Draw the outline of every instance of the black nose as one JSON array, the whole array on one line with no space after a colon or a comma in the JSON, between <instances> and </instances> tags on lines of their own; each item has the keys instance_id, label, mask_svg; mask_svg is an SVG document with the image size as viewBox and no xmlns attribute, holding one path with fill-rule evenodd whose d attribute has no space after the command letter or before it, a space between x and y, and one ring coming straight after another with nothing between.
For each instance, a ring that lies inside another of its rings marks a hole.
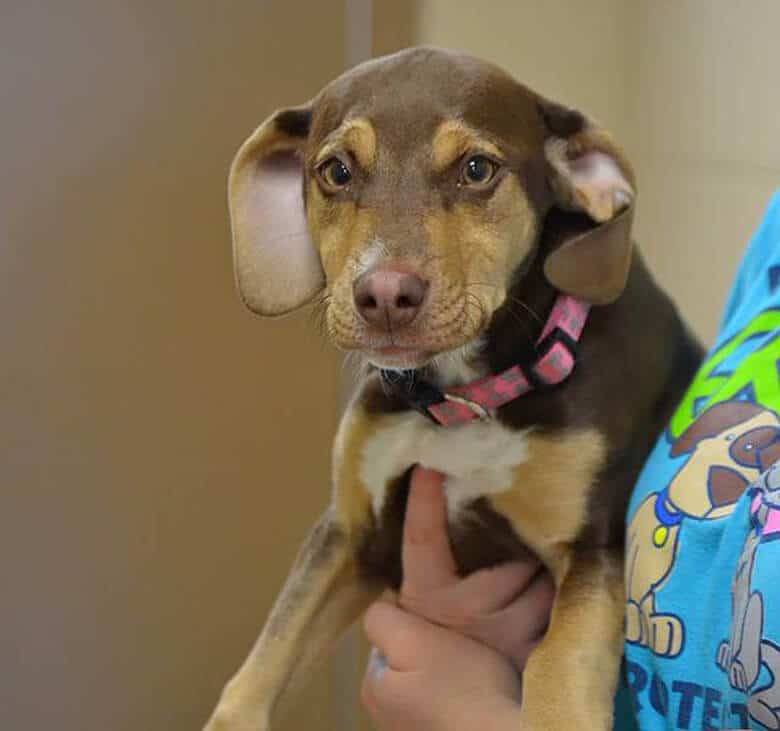
<instances>
[{"instance_id":1,"label":"black nose","mask_svg":"<svg viewBox=\"0 0 780 731\"><path fill-rule=\"evenodd\" d=\"M429 284L415 274L386 268L380 268L362 275L354 284L353 293L356 310L364 321L373 326L386 331L395 330L410 324L418 315L424 301Z\"/></svg>"}]
</instances>

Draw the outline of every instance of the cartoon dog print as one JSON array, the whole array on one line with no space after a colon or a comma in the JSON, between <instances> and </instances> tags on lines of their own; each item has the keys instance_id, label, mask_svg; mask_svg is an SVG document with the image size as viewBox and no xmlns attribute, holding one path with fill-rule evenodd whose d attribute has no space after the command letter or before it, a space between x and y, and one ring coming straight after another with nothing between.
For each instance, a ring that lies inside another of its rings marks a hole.
<instances>
[{"instance_id":1,"label":"cartoon dog print","mask_svg":"<svg viewBox=\"0 0 780 731\"><path fill-rule=\"evenodd\" d=\"M681 531L685 520L715 520L731 513L738 498L753 481L780 456L780 420L775 413L753 403L742 401L725 401L708 408L675 442L670 452L671 457L691 455L664 490L649 495L635 513L628 527L626 563L626 633L628 642L647 647L659 656L676 657L684 646L685 633L682 621L673 613L665 613L656 606L656 593L671 574L679 546Z\"/></svg>"},{"instance_id":2,"label":"cartoon dog print","mask_svg":"<svg viewBox=\"0 0 780 731\"><path fill-rule=\"evenodd\" d=\"M758 484L751 505L751 521L752 525L736 568L732 586L732 630L730 639L722 642L717 650L716 663L728 676L731 687L749 694L748 711L753 719L769 729L780 731L780 647L764 637L764 602L762 594L752 588L756 553L760 545L769 541L780 539L780 466L776 465L763 475ZM762 665L767 668L771 677L770 683L755 689Z\"/></svg>"}]
</instances>

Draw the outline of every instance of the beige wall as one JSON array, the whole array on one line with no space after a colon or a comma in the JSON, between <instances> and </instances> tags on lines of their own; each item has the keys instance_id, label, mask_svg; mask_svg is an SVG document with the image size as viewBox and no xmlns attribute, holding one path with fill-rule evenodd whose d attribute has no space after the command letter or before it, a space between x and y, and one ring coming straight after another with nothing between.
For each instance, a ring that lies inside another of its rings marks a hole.
<instances>
[{"instance_id":1,"label":"beige wall","mask_svg":"<svg viewBox=\"0 0 780 731\"><path fill-rule=\"evenodd\" d=\"M675 291L684 311L708 340L715 333L723 301L746 243L759 220L772 191L780 187L780 93L780 44L776 38L780 22L780 3L770 0L735 3L725 0L641 0L633 24L636 52L629 62L634 66L634 140L641 178L641 201L638 211L638 237L651 254L657 275Z\"/></svg>"},{"instance_id":2,"label":"beige wall","mask_svg":"<svg viewBox=\"0 0 780 731\"><path fill-rule=\"evenodd\" d=\"M305 315L278 322L261 321L244 312L234 291L225 200L226 166L241 140L273 107L304 101L344 67L342 3L309 3L304 17L298 4L283 1L220 3L198 0L154 3L85 0L40 3L4 2L0 27L0 91L3 171L0 180L0 490L0 728L9 731L172 731L199 728L216 700L218 691L252 644L303 535L329 498L329 448L338 406L339 365ZM327 668L283 728L338 728Z\"/></svg>"},{"instance_id":3,"label":"beige wall","mask_svg":"<svg viewBox=\"0 0 780 731\"><path fill-rule=\"evenodd\" d=\"M631 74L623 61L629 51L629 43L624 31L631 14L631 3L624 0L589 0L586 4L575 0L497 0L493 2L476 3L447 0L419 0L415 41L464 50L497 63L515 75L520 80L548 96L591 111L610 129L623 130L627 125L629 108L628 95Z\"/></svg>"},{"instance_id":4,"label":"beige wall","mask_svg":"<svg viewBox=\"0 0 780 731\"><path fill-rule=\"evenodd\" d=\"M772 191L780 185L780 146L776 143L780 120L777 71L780 67L780 48L775 33L780 24L780 4L773 0L734 3L729 0L555 0L505 0L480 4L443 0L420 0L416 41L459 48L496 61L542 92L584 109L613 131L627 148L638 169L640 192L636 236L662 283L670 289L699 333L709 341L714 335L722 304L740 255Z\"/></svg>"}]
</instances>

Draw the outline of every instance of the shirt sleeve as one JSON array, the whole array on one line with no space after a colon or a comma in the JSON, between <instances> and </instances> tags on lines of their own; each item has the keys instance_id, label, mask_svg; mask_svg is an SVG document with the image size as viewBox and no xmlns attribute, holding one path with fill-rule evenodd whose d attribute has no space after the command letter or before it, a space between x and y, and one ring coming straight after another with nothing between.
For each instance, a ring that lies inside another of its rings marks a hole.
<instances>
[{"instance_id":1,"label":"shirt sleeve","mask_svg":"<svg viewBox=\"0 0 780 731\"><path fill-rule=\"evenodd\" d=\"M752 299L751 294L759 287L764 289L775 284L780 284L780 266L776 266L773 273L773 259L776 259L780 250L780 191L777 191L771 199L761 223L751 239L744 255L725 307L721 322L721 331L729 330L731 324L747 301Z\"/></svg>"}]
</instances>

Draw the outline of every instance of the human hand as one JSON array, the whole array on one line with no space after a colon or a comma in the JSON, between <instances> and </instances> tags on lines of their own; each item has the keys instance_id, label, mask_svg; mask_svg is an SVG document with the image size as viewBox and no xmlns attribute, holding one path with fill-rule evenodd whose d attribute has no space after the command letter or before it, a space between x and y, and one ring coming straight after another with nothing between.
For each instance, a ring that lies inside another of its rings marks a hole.
<instances>
[{"instance_id":1,"label":"human hand","mask_svg":"<svg viewBox=\"0 0 780 731\"><path fill-rule=\"evenodd\" d=\"M370 641L376 646L363 686L363 700L381 728L388 731L398 728L503 728L501 719L506 719L507 729L516 726L520 688L518 675L507 661L508 657L520 671L546 625L554 591L549 575L539 571L539 563L528 561L509 564L475 573L463 580L457 574L448 539L446 505L442 489L443 475L418 468L413 474L404 528L403 552L404 580L396 607L392 594L372 606L366 615L365 628Z\"/></svg>"},{"instance_id":2,"label":"human hand","mask_svg":"<svg viewBox=\"0 0 780 731\"><path fill-rule=\"evenodd\" d=\"M551 577L538 561L529 558L478 571L464 578L458 576L449 541L446 503L443 491L444 475L417 467L414 471L405 520L402 554L403 582L398 600L399 606L436 624L447 627L489 646L511 659L518 671L522 671L531 651L540 640L547 626L555 592Z\"/></svg>"},{"instance_id":3,"label":"human hand","mask_svg":"<svg viewBox=\"0 0 780 731\"><path fill-rule=\"evenodd\" d=\"M369 640L374 646L362 686L362 700L379 730L386 731L470 731L476 730L516 731L520 706L520 677L510 662L494 650L454 631L434 624L401 609L389 601L381 600L374 603L365 615L364 626Z\"/></svg>"}]
</instances>

